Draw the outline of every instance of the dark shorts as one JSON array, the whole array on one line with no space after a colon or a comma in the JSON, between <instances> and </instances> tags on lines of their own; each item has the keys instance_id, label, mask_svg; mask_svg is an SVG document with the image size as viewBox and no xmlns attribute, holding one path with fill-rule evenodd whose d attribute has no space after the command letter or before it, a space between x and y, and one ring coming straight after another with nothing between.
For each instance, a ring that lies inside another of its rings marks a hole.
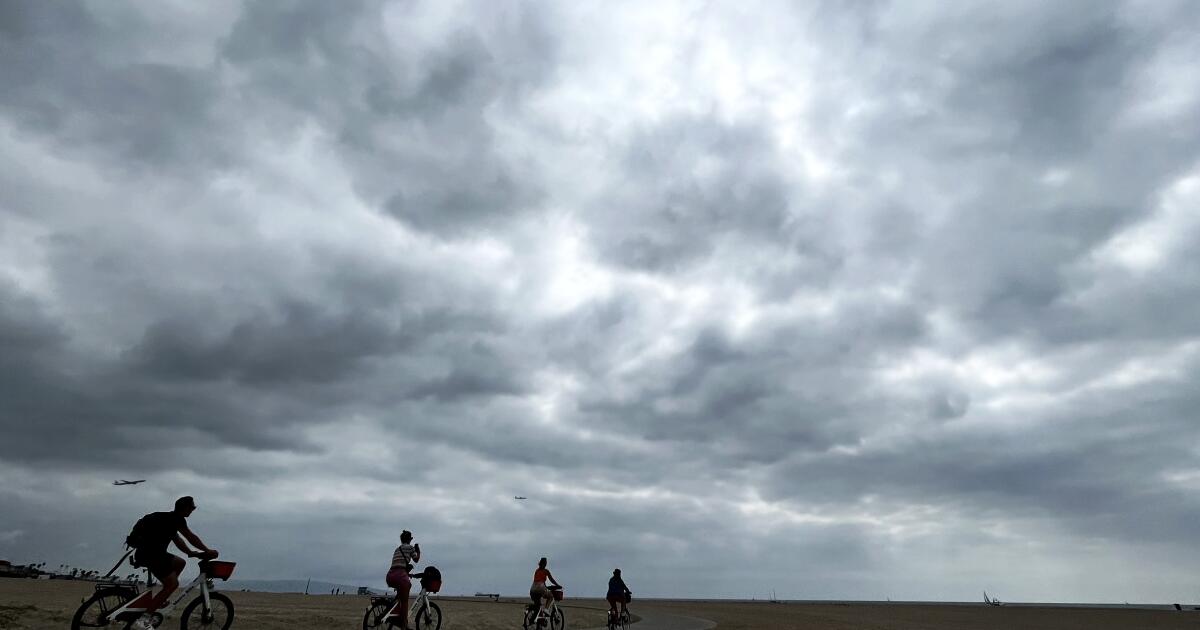
<instances>
[{"instance_id":1,"label":"dark shorts","mask_svg":"<svg viewBox=\"0 0 1200 630\"><path fill-rule=\"evenodd\" d=\"M149 569L152 574L161 581L168 575L173 572L175 561L178 557L164 550L160 551L139 551L135 553L134 560L136 565Z\"/></svg>"}]
</instances>

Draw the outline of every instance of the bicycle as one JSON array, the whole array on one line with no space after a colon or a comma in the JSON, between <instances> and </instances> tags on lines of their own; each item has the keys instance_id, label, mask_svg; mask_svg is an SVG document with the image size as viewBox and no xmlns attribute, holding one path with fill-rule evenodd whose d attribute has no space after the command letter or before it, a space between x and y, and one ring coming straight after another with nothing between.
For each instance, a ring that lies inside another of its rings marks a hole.
<instances>
[{"instance_id":1,"label":"bicycle","mask_svg":"<svg viewBox=\"0 0 1200 630\"><path fill-rule=\"evenodd\" d=\"M236 566L235 562L202 560L199 564L200 574L189 584L181 589L162 607L153 614L155 627L161 627L166 617L197 587L201 592L184 608L181 621L181 630L228 630L232 624L234 616L234 603L225 595L215 591L214 579L228 580ZM84 628L102 628L113 626L128 630L132 629L132 624L144 613L153 596L151 589L152 578L147 568L147 588L142 592L135 586L104 584L97 584L94 594L83 602L72 618L71 626L72 630Z\"/></svg>"},{"instance_id":2,"label":"bicycle","mask_svg":"<svg viewBox=\"0 0 1200 630\"><path fill-rule=\"evenodd\" d=\"M626 630L632 621L631 616L627 608L623 608L618 615L612 615L610 610L608 617L608 630Z\"/></svg>"},{"instance_id":3,"label":"bicycle","mask_svg":"<svg viewBox=\"0 0 1200 630\"><path fill-rule=\"evenodd\" d=\"M414 611L415 627L419 630L439 630L442 617L440 607L430 599L430 593L439 593L441 585L440 573L434 567L426 567L422 574L412 576L420 578L421 589L417 596L411 603L410 609ZM362 630L371 630L377 628L407 628L400 618L400 602L398 595L394 597L382 596L373 597L370 604L364 614Z\"/></svg>"},{"instance_id":4,"label":"bicycle","mask_svg":"<svg viewBox=\"0 0 1200 630\"><path fill-rule=\"evenodd\" d=\"M548 586L553 595L549 608L543 611L540 603L532 603L526 607L523 619L523 626L524 630L543 628L549 620L550 630L565 630L565 616L561 608L556 604L563 599L562 586Z\"/></svg>"}]
</instances>

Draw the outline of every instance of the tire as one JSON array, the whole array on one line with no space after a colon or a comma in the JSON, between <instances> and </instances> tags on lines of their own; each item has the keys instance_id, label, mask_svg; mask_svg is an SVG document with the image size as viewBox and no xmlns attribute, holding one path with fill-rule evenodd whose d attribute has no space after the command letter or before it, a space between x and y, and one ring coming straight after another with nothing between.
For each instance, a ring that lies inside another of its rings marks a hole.
<instances>
[{"instance_id":1,"label":"tire","mask_svg":"<svg viewBox=\"0 0 1200 630\"><path fill-rule=\"evenodd\" d=\"M551 615L550 622L550 630L565 630L566 625L565 616L561 608L555 606Z\"/></svg>"},{"instance_id":2,"label":"tire","mask_svg":"<svg viewBox=\"0 0 1200 630\"><path fill-rule=\"evenodd\" d=\"M362 626L363 630L374 630L381 627L383 618L391 608L391 604L383 601L370 605L364 614Z\"/></svg>"},{"instance_id":3,"label":"tire","mask_svg":"<svg viewBox=\"0 0 1200 630\"><path fill-rule=\"evenodd\" d=\"M529 630L532 628L536 628L536 617L538 613L538 607L535 605L531 608L527 606L525 614L523 618L523 630Z\"/></svg>"},{"instance_id":4,"label":"tire","mask_svg":"<svg viewBox=\"0 0 1200 630\"><path fill-rule=\"evenodd\" d=\"M415 626L416 630L439 630L442 618L440 608L435 602L429 602L428 607L424 606L418 610L415 622Z\"/></svg>"},{"instance_id":5,"label":"tire","mask_svg":"<svg viewBox=\"0 0 1200 630\"><path fill-rule=\"evenodd\" d=\"M188 604L182 615L181 622L181 630L228 630L232 624L234 617L234 607L232 601L222 593L210 592L209 597L211 608L209 612L211 618L205 620L204 601L203 596L198 597Z\"/></svg>"},{"instance_id":6,"label":"tire","mask_svg":"<svg viewBox=\"0 0 1200 630\"><path fill-rule=\"evenodd\" d=\"M110 626L111 622L108 618L108 614L126 603L134 597L135 593L128 589L122 588L108 588L97 591L79 607L72 619L71 630L79 630L83 628L101 628Z\"/></svg>"}]
</instances>

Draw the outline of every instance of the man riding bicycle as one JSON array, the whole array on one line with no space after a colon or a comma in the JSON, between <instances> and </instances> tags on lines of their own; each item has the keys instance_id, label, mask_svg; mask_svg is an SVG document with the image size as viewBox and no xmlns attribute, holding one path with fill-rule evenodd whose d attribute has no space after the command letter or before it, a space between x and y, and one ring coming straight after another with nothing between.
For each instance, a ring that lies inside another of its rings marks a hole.
<instances>
[{"instance_id":1,"label":"man riding bicycle","mask_svg":"<svg viewBox=\"0 0 1200 630\"><path fill-rule=\"evenodd\" d=\"M179 585L178 577L187 565L185 560L168 552L168 546L172 542L189 557L212 559L218 557L218 551L209 548L188 528L186 520L197 508L192 497L185 496L176 500L173 511L147 514L136 523L126 542L135 550L133 560L134 566L146 568L161 584L160 592L151 599L144 612L130 627L134 630L154 630L154 613L163 605ZM194 551L185 543L185 538L201 551Z\"/></svg>"}]
</instances>

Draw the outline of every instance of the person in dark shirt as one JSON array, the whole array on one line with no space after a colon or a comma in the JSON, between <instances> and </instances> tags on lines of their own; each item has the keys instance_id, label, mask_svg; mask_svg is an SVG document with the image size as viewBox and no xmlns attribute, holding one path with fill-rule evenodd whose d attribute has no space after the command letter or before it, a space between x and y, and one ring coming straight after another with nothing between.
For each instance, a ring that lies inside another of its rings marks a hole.
<instances>
[{"instance_id":1,"label":"person in dark shirt","mask_svg":"<svg viewBox=\"0 0 1200 630\"><path fill-rule=\"evenodd\" d=\"M610 606L609 615L615 618L618 614L617 605L619 602L622 612L627 612L627 600L633 593L628 589L621 576L621 571L619 568L614 570L613 577L609 580L606 598Z\"/></svg>"},{"instance_id":2,"label":"person in dark shirt","mask_svg":"<svg viewBox=\"0 0 1200 630\"><path fill-rule=\"evenodd\" d=\"M143 517L145 529L144 539L135 550L134 564L146 568L161 582L161 588L157 595L151 600L144 613L131 627L135 630L153 630L152 616L178 586L178 577L187 565L185 560L170 553L167 546L172 542L188 556L206 559L217 558L218 552L209 548L188 527L185 519L195 511L196 507L193 497L185 496L175 501L174 511L152 513ZM185 543L184 539L194 544L199 551L194 551Z\"/></svg>"}]
</instances>

